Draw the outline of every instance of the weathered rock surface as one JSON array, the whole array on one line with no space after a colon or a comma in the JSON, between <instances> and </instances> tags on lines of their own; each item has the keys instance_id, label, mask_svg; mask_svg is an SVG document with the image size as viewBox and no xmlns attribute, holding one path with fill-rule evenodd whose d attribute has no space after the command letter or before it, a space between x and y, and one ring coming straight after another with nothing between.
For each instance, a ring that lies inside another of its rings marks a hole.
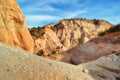
<instances>
[{"instance_id":1,"label":"weathered rock surface","mask_svg":"<svg viewBox=\"0 0 120 80\"><path fill-rule=\"evenodd\" d=\"M34 28L30 29L30 32L34 39L35 43L35 53L39 52L42 49L44 52L45 53L51 54L53 51L56 51L56 53L59 53L63 51L67 50L76 46L81 43L89 41L92 38L97 37L98 32L102 31L106 31L104 30L108 29L113 26L113 25L107 22L108 21L98 20L94 20L78 19L70 19L66 20L62 20L57 24L52 24L45 26L42 28Z\"/></svg>"},{"instance_id":2,"label":"weathered rock surface","mask_svg":"<svg viewBox=\"0 0 120 80\"><path fill-rule=\"evenodd\" d=\"M51 60L41 57L38 56L22 50L20 49L15 48L2 43L0 43L0 80L119 80L120 78L120 55L116 54L111 55L102 57L99 59L98 60L76 66L64 63Z\"/></svg>"},{"instance_id":3,"label":"weathered rock surface","mask_svg":"<svg viewBox=\"0 0 120 80\"><path fill-rule=\"evenodd\" d=\"M28 51L33 52L33 40L26 26L25 20L23 15L16 1L17 0L0 0L0 42L3 42L13 46L19 47L23 49Z\"/></svg>"},{"instance_id":4,"label":"weathered rock surface","mask_svg":"<svg viewBox=\"0 0 120 80\"><path fill-rule=\"evenodd\" d=\"M120 52L120 32L116 32L114 33L113 33L103 36L91 39L89 42L79 45L73 48L58 55L56 55L55 54L54 59L69 63L75 64L76 65L87 62L94 60L102 56L108 55L109 54L113 54L119 52Z\"/></svg>"}]
</instances>

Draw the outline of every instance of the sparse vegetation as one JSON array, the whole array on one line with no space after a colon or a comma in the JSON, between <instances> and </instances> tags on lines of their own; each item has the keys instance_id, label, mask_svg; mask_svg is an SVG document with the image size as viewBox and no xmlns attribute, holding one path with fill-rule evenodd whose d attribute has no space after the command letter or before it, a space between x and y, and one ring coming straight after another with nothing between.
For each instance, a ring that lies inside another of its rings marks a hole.
<instances>
[{"instance_id":1,"label":"sparse vegetation","mask_svg":"<svg viewBox=\"0 0 120 80\"><path fill-rule=\"evenodd\" d=\"M106 34L106 32L102 31L98 33L98 36L102 36Z\"/></svg>"},{"instance_id":2,"label":"sparse vegetation","mask_svg":"<svg viewBox=\"0 0 120 80\"><path fill-rule=\"evenodd\" d=\"M30 34L33 36L33 40L34 39L38 38L44 35L45 34L44 29L44 27L38 27L40 26L36 27L30 28L29 29Z\"/></svg>"},{"instance_id":3,"label":"sparse vegetation","mask_svg":"<svg viewBox=\"0 0 120 80\"><path fill-rule=\"evenodd\" d=\"M97 25L99 25L99 21L97 20L95 20L94 24Z\"/></svg>"},{"instance_id":4,"label":"sparse vegetation","mask_svg":"<svg viewBox=\"0 0 120 80\"><path fill-rule=\"evenodd\" d=\"M98 36L102 36L110 33L116 32L120 32L120 24L115 25L114 27L112 27L109 29L103 32L104 31L99 32L98 35Z\"/></svg>"},{"instance_id":5,"label":"sparse vegetation","mask_svg":"<svg viewBox=\"0 0 120 80\"><path fill-rule=\"evenodd\" d=\"M45 52L41 49L37 54L37 55L42 56L44 56Z\"/></svg>"},{"instance_id":6,"label":"sparse vegetation","mask_svg":"<svg viewBox=\"0 0 120 80\"><path fill-rule=\"evenodd\" d=\"M56 54L56 51L54 49L51 53L52 55Z\"/></svg>"},{"instance_id":7,"label":"sparse vegetation","mask_svg":"<svg viewBox=\"0 0 120 80\"><path fill-rule=\"evenodd\" d=\"M84 39L82 38L78 38L78 42L79 44L83 44L84 43Z\"/></svg>"}]
</instances>

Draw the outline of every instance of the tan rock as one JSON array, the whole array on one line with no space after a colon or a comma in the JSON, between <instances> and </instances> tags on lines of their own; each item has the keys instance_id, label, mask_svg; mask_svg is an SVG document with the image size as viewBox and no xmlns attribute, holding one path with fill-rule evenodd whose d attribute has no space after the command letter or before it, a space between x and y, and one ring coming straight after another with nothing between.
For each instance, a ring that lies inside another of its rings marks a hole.
<instances>
[{"instance_id":1,"label":"tan rock","mask_svg":"<svg viewBox=\"0 0 120 80\"><path fill-rule=\"evenodd\" d=\"M81 71L87 74L89 73L89 70L87 69L83 69L85 70Z\"/></svg>"},{"instance_id":2,"label":"tan rock","mask_svg":"<svg viewBox=\"0 0 120 80\"><path fill-rule=\"evenodd\" d=\"M26 26L25 20L23 15L16 1L17 0L0 0L0 42L3 42L13 46L19 47L23 49L28 51L33 52L33 40Z\"/></svg>"},{"instance_id":3,"label":"tan rock","mask_svg":"<svg viewBox=\"0 0 120 80\"><path fill-rule=\"evenodd\" d=\"M34 53L38 53L41 49L42 50L46 53L44 54L50 54L54 51L58 52L56 53L61 52L60 50L62 50L62 51L65 50L65 47L61 44L59 39L55 33L49 28L44 28L46 29L42 30L43 31L43 35L36 39L35 40L35 44Z\"/></svg>"},{"instance_id":4,"label":"tan rock","mask_svg":"<svg viewBox=\"0 0 120 80\"><path fill-rule=\"evenodd\" d=\"M36 46L35 50L36 54L40 49L42 49L46 52L50 54L54 50L58 53L65 51L74 47L81 43L83 43L79 41L82 39L84 43L85 41L86 42L95 37L97 37L98 32L102 31L106 31L104 30L108 29L113 26L113 25L107 22L108 21L98 20L94 20L78 19L70 19L66 20L62 20L57 24L51 24L47 25L42 28L37 28L30 29L30 31L33 37L36 44L34 45ZM39 46L38 43L43 46L44 46L44 48ZM57 47L59 47L59 50L56 50ZM42 36L43 33L41 32L44 32L44 36L43 34ZM39 38L39 43L38 41ZM38 29L38 31L36 30ZM41 35L39 35L40 33ZM61 47L63 48L60 48Z\"/></svg>"}]
</instances>

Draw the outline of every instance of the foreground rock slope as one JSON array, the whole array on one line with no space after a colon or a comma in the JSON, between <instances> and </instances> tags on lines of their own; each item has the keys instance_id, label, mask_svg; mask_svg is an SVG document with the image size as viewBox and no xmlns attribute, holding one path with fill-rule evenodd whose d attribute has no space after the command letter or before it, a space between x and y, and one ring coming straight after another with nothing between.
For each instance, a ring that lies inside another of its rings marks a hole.
<instances>
[{"instance_id":1,"label":"foreground rock slope","mask_svg":"<svg viewBox=\"0 0 120 80\"><path fill-rule=\"evenodd\" d=\"M120 78L120 56L119 54L115 54L107 56L102 57L95 61L93 61L89 63L87 63L76 66L64 63L51 60L43 58L44 57L38 57L37 55L31 54L28 52L24 51L20 49L15 48L2 43L0 43L0 80L119 80Z\"/></svg>"},{"instance_id":2,"label":"foreground rock slope","mask_svg":"<svg viewBox=\"0 0 120 80\"><path fill-rule=\"evenodd\" d=\"M113 25L106 21L102 20L94 20L78 19L64 19L66 20L62 20L57 24L51 24L47 25L42 28L35 28L29 29L32 36L35 42L35 46L34 49L35 53L45 52L44 53L44 55L47 55L55 53L59 53L74 47L77 46L77 45L88 41L92 38L97 37L98 33L98 32L102 31L106 31L104 30L108 29L113 26Z\"/></svg>"},{"instance_id":3,"label":"foreground rock slope","mask_svg":"<svg viewBox=\"0 0 120 80\"><path fill-rule=\"evenodd\" d=\"M0 42L3 42L13 46L19 47L23 49L28 51L33 52L33 40L26 26L27 26L25 22L25 20L21 10L20 9L16 1L17 0L0 0Z\"/></svg>"}]
</instances>

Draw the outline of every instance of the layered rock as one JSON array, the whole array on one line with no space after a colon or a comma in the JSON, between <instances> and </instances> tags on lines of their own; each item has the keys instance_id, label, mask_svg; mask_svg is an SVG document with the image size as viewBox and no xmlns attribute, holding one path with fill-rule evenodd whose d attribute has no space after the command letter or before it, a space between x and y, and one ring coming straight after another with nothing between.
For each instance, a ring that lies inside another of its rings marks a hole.
<instances>
[{"instance_id":1,"label":"layered rock","mask_svg":"<svg viewBox=\"0 0 120 80\"><path fill-rule=\"evenodd\" d=\"M95 38L92 39L88 42L84 44L79 45L69 50L58 55L56 55L55 54L54 59L65 62L77 65L83 63L91 61L96 59L102 56L103 56L116 53L120 52L120 47L119 49L120 45L120 32L116 32L114 33L108 34L104 36L102 36Z\"/></svg>"},{"instance_id":2,"label":"layered rock","mask_svg":"<svg viewBox=\"0 0 120 80\"><path fill-rule=\"evenodd\" d=\"M107 22L108 21L98 20L94 20L78 19L69 19L67 20L62 20L57 24L53 24L47 25L42 28L34 28L30 29L30 31L34 39L35 43L35 53L40 52L38 51L42 50L46 53L51 54L54 50L57 53L59 53L74 47L77 45L88 41L92 38L97 37L98 32L102 31L106 31L104 30L108 29L113 26L113 25Z\"/></svg>"},{"instance_id":3,"label":"layered rock","mask_svg":"<svg viewBox=\"0 0 120 80\"><path fill-rule=\"evenodd\" d=\"M116 54L108 56L102 57L99 59L95 61L88 63L82 64L78 66L76 66L64 63L51 60L41 57L39 57L33 54L31 54L28 52L24 51L20 49L15 48L2 43L0 43L0 80L119 80L120 78L120 55Z\"/></svg>"},{"instance_id":4,"label":"layered rock","mask_svg":"<svg viewBox=\"0 0 120 80\"><path fill-rule=\"evenodd\" d=\"M0 42L3 42L13 46L19 47L23 49L28 51L33 52L33 40L26 26L27 26L25 22L25 20L23 14L20 9L16 1L17 0L0 0Z\"/></svg>"}]
</instances>

